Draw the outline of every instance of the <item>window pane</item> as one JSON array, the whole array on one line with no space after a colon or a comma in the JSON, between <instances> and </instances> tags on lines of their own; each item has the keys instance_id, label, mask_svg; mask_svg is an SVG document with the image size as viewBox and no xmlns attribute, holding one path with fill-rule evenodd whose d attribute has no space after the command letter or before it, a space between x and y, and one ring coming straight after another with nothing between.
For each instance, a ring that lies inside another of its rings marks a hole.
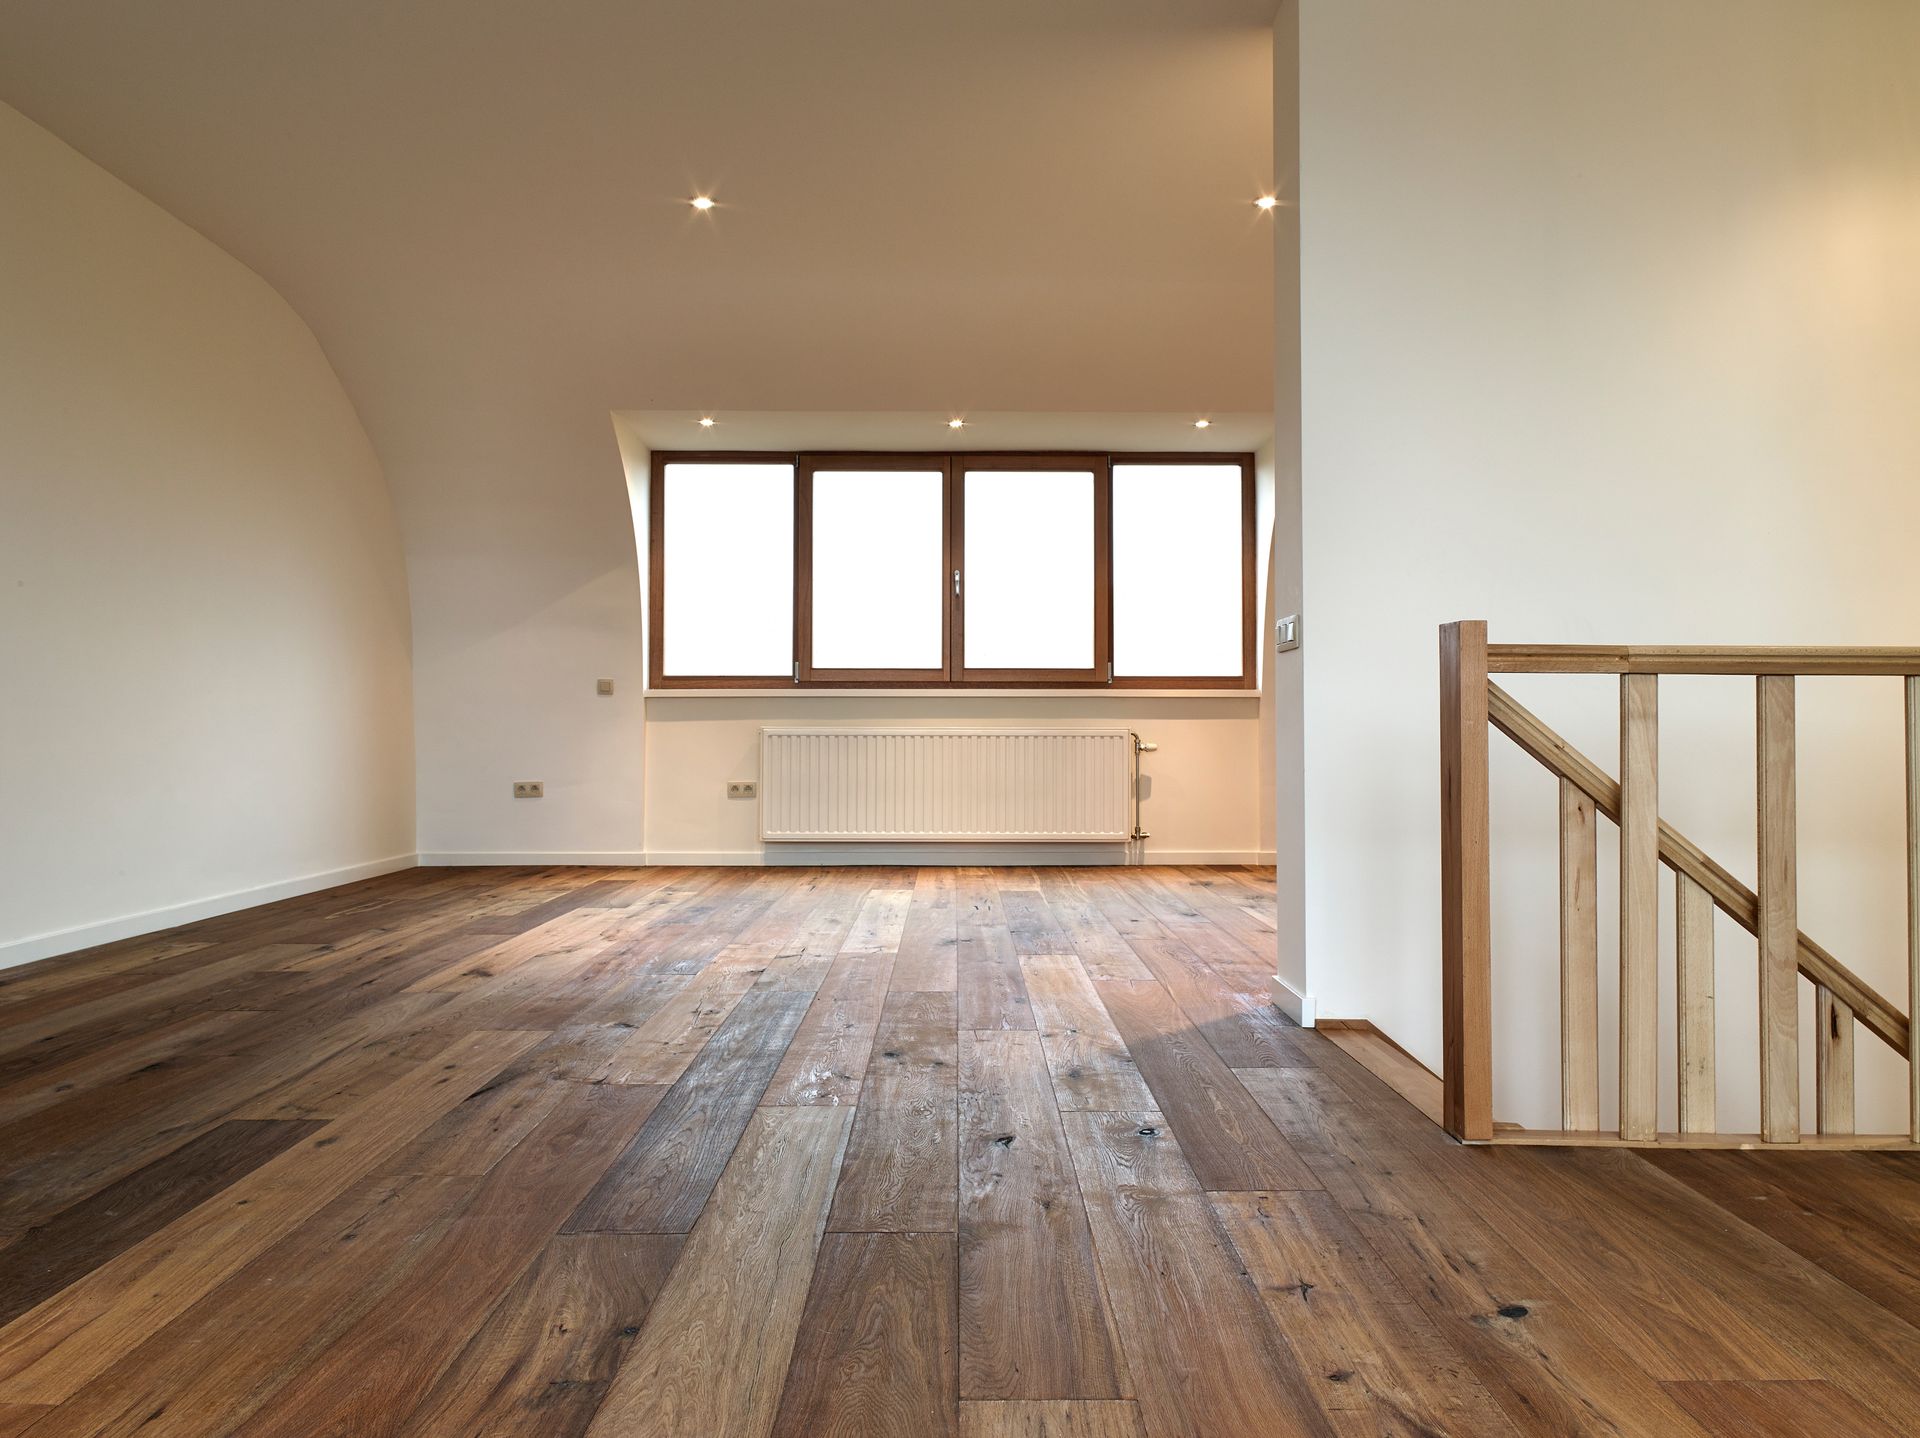
<instances>
[{"instance_id":1,"label":"window pane","mask_svg":"<svg viewBox=\"0 0 1920 1438\"><path fill-rule=\"evenodd\" d=\"M1090 669L1094 662L1094 475L1089 471L980 471L964 473L964 666L975 669Z\"/></svg>"},{"instance_id":2,"label":"window pane","mask_svg":"<svg viewBox=\"0 0 1920 1438\"><path fill-rule=\"evenodd\" d=\"M663 669L668 676L790 676L793 663L793 467L789 464L668 463L664 477L663 616Z\"/></svg>"},{"instance_id":3,"label":"window pane","mask_svg":"<svg viewBox=\"0 0 1920 1438\"><path fill-rule=\"evenodd\" d=\"M812 482L812 664L815 669L886 669L939 670L943 665L944 491L942 472L934 471L815 471Z\"/></svg>"},{"instance_id":4,"label":"window pane","mask_svg":"<svg viewBox=\"0 0 1920 1438\"><path fill-rule=\"evenodd\" d=\"M1115 675L1123 676L1240 676L1243 668L1243 480L1238 465L1116 465L1112 468L1112 494Z\"/></svg>"}]
</instances>

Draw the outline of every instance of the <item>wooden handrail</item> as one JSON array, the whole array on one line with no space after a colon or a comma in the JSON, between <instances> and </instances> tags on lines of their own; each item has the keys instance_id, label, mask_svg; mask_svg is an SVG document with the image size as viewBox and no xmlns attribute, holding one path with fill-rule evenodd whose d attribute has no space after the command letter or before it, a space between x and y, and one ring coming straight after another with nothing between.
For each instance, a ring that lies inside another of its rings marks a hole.
<instances>
[{"instance_id":1,"label":"wooden handrail","mask_svg":"<svg viewBox=\"0 0 1920 1438\"><path fill-rule=\"evenodd\" d=\"M1496 684L1488 682L1488 721L1549 770L1585 793L1609 820L1619 822L1621 786L1610 776ZM1851 1009L1856 1018L1903 1057L1909 1055L1909 1019L1803 932L1797 932L1797 970ZM1658 826L1660 859L1703 889L1718 907L1750 934L1759 935L1759 896L1663 819Z\"/></svg>"},{"instance_id":2,"label":"wooden handrail","mask_svg":"<svg viewBox=\"0 0 1920 1438\"><path fill-rule=\"evenodd\" d=\"M1489 644L1486 649L1488 673L1562 673L1833 676L1920 676L1920 649L1884 647L1624 646Z\"/></svg>"}]
</instances>

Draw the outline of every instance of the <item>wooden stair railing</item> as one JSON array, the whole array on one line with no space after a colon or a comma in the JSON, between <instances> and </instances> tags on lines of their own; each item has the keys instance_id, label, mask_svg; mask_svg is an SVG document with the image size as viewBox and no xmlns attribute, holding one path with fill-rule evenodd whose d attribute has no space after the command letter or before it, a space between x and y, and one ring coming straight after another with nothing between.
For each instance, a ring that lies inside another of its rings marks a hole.
<instances>
[{"instance_id":1,"label":"wooden stair railing","mask_svg":"<svg viewBox=\"0 0 1920 1438\"><path fill-rule=\"evenodd\" d=\"M1866 1147L1920 1144L1920 1030L1906 1016L1920 1010L1920 649L1811 649L1488 645L1485 621L1461 621L1440 628L1441 706L1444 1118L1448 1131L1467 1142L1614 1142L1722 1146L1751 1140L1718 1132L1714 1042L1713 911L1720 909L1759 940L1761 1144L1801 1141L1798 976L1811 980L1816 997L1816 1132L1824 1143ZM1908 890L1908 1008L1904 1013L1798 928L1795 749L1795 677L1801 675L1892 675L1904 679ZM1495 1125L1492 1106L1492 1007L1488 727L1497 728L1556 777L1559 782L1562 1102L1560 1130L1521 1130ZM1744 674L1756 678L1759 887L1751 890L1658 815L1658 677L1662 674ZM1620 675L1621 779L1614 779L1488 678L1494 673L1610 673ZM1619 1129L1616 1139L1599 1134L1597 816L1614 821L1620 837ZM1854 1134L1854 1025L1856 1021L1908 1061L1910 1116L1907 1134ZM1675 872L1679 1132L1663 1136L1658 1129L1658 883L1662 863Z\"/></svg>"}]
</instances>

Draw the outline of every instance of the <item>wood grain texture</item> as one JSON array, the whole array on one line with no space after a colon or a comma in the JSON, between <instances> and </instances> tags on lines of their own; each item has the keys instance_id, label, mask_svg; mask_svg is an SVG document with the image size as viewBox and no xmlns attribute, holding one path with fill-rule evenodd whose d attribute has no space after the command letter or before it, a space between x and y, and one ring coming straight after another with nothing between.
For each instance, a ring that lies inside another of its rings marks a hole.
<instances>
[{"instance_id":1,"label":"wood grain texture","mask_svg":"<svg viewBox=\"0 0 1920 1438\"><path fill-rule=\"evenodd\" d=\"M1893 1438L1897 1431L1834 1386L1820 1380L1757 1382L1682 1382L1669 1385L1669 1391L1714 1438L1801 1438L1817 1434L1846 1435L1850 1438Z\"/></svg>"},{"instance_id":2,"label":"wood grain texture","mask_svg":"<svg viewBox=\"0 0 1920 1438\"><path fill-rule=\"evenodd\" d=\"M164 1322L176 1316L296 1224L310 1216L393 1149L438 1117L535 1041L538 1035L483 1031L463 1039L316 1135L295 1145L156 1234L131 1247L0 1331L0 1401L57 1402L69 1397Z\"/></svg>"},{"instance_id":3,"label":"wood grain texture","mask_svg":"<svg viewBox=\"0 0 1920 1438\"><path fill-rule=\"evenodd\" d=\"M1191 1164L1203 1188L1214 1190L1292 1189L1318 1186L1315 1180L1234 1075L1210 1049L1159 985L1115 983L1101 985L1101 996L1173 1132L1177 1135L1185 1162Z\"/></svg>"},{"instance_id":4,"label":"wood grain texture","mask_svg":"<svg viewBox=\"0 0 1920 1438\"><path fill-rule=\"evenodd\" d=\"M1312 1395L1295 1355L1264 1319L1259 1303L1165 1121L1157 1114L1073 1114L1064 1118L1133 1388L1149 1433L1177 1438L1232 1433L1332 1435L1335 1431Z\"/></svg>"},{"instance_id":5,"label":"wood grain texture","mask_svg":"<svg viewBox=\"0 0 1920 1438\"><path fill-rule=\"evenodd\" d=\"M959 1438L1146 1438L1137 1405L1131 1401L1042 1400L1007 1402L961 1402Z\"/></svg>"},{"instance_id":6,"label":"wood grain texture","mask_svg":"<svg viewBox=\"0 0 1920 1438\"><path fill-rule=\"evenodd\" d=\"M1758 902L1761 1135L1769 1142L1796 1142L1800 1133L1799 1008L1797 950L1797 828L1795 734L1795 680L1790 676L1763 676L1757 680Z\"/></svg>"},{"instance_id":7,"label":"wood grain texture","mask_svg":"<svg viewBox=\"0 0 1920 1438\"><path fill-rule=\"evenodd\" d=\"M1911 675L1904 680L1904 745L1905 761L1908 957L1907 1014L1911 1020L1907 1035L1908 1085L1910 1138L1920 1144L1920 675Z\"/></svg>"},{"instance_id":8,"label":"wood grain texture","mask_svg":"<svg viewBox=\"0 0 1920 1438\"><path fill-rule=\"evenodd\" d=\"M1490 1436L1517 1432L1328 1194L1327 1193L1213 1194L1213 1206L1277 1325L1298 1354L1321 1407L1358 1431L1459 1432Z\"/></svg>"},{"instance_id":9,"label":"wood grain texture","mask_svg":"<svg viewBox=\"0 0 1920 1438\"><path fill-rule=\"evenodd\" d=\"M1599 1126L1599 1042L1597 859L1597 813L1592 800L1564 778L1559 785L1561 1113L1564 1130L1597 1130Z\"/></svg>"},{"instance_id":10,"label":"wood grain texture","mask_svg":"<svg viewBox=\"0 0 1920 1438\"><path fill-rule=\"evenodd\" d=\"M1652 675L1626 674L1620 680L1621 783L1619 812L1620 868L1619 1134L1626 1139L1652 1138L1658 1128L1658 982L1659 860L1657 679Z\"/></svg>"},{"instance_id":11,"label":"wood grain texture","mask_svg":"<svg viewBox=\"0 0 1920 1438\"><path fill-rule=\"evenodd\" d=\"M1019 1031L973 1031L962 1034L959 1125L960 1393L967 1399L1118 1398L1125 1392L1099 1281L1087 1224L1038 1035Z\"/></svg>"},{"instance_id":12,"label":"wood grain texture","mask_svg":"<svg viewBox=\"0 0 1920 1438\"><path fill-rule=\"evenodd\" d=\"M0 1325L6 1324L128 1248L181 1217L259 1165L322 1127L317 1121L234 1121L223 1123L162 1158L68 1208L0 1250Z\"/></svg>"},{"instance_id":13,"label":"wood grain texture","mask_svg":"<svg viewBox=\"0 0 1920 1438\"><path fill-rule=\"evenodd\" d=\"M895 993L889 997L878 1030L829 1225L836 1231L951 1231L955 1228L958 1175L956 1142L958 1062L954 995L940 992Z\"/></svg>"},{"instance_id":14,"label":"wood grain texture","mask_svg":"<svg viewBox=\"0 0 1920 1438\"><path fill-rule=\"evenodd\" d=\"M1120 1111L1153 1107L1153 1100L1127 1047L1119 1035L1079 959L1069 956L1032 956L1021 961L1058 1107L1065 1109Z\"/></svg>"},{"instance_id":15,"label":"wood grain texture","mask_svg":"<svg viewBox=\"0 0 1920 1438\"><path fill-rule=\"evenodd\" d=\"M1490 814L1488 741L1487 626L1483 620L1443 624L1440 633L1440 730L1443 1072L1446 1126L1457 1138L1485 1141L1492 1135Z\"/></svg>"},{"instance_id":16,"label":"wood grain texture","mask_svg":"<svg viewBox=\"0 0 1920 1438\"><path fill-rule=\"evenodd\" d=\"M677 1235L592 1234L554 1237L409 1416L407 1432L460 1434L465 1438L574 1438L585 1432L677 1259L683 1240Z\"/></svg>"},{"instance_id":17,"label":"wood grain texture","mask_svg":"<svg viewBox=\"0 0 1920 1438\"><path fill-rule=\"evenodd\" d=\"M0 1368L56 1402L0 1398L0 1420L37 1438L211 1438L213 1434L1524 1432L1702 1436L1678 1382L1775 1384L1780 1410L1904 1432L1920 1409L1920 1154L1839 1152L1810 1134L1794 1151L1459 1147L1405 1099L1418 1065L1355 1062L1386 1036L1301 1032L1271 1009L1270 875L1252 870L420 870L34 966L0 998L41 1037L0 1065L0 1290L64 1283L0 1328ZM951 978L956 893L992 895L1036 1025L962 1030ZM666 1085L608 1082L610 1058L690 985L728 974L741 992ZM617 1163L639 1177L614 1202L697 1208L690 1234L561 1233ZM962 1398L963 1381L1012 1393L1108 1386L1089 1314L1107 1321L1111 1385L1101 1397ZM513 963L449 988L409 987L527 939ZM325 1120L244 1119L306 1106Z\"/></svg>"},{"instance_id":18,"label":"wood grain texture","mask_svg":"<svg viewBox=\"0 0 1920 1438\"><path fill-rule=\"evenodd\" d=\"M763 1110L754 1116L714 1195L714 1221L700 1225L690 1237L627 1362L620 1369L588 1434L600 1438L641 1433L725 1434L761 1438L772 1430L809 1287L817 1247L853 1115L843 1107L807 1106Z\"/></svg>"},{"instance_id":19,"label":"wood grain texture","mask_svg":"<svg viewBox=\"0 0 1920 1438\"><path fill-rule=\"evenodd\" d=\"M1854 1017L1851 1009L1822 986L1815 992L1816 1097L1816 1130L1823 1135L1848 1135L1855 1131L1855 1078Z\"/></svg>"},{"instance_id":20,"label":"wood grain texture","mask_svg":"<svg viewBox=\"0 0 1920 1438\"><path fill-rule=\"evenodd\" d=\"M774 1438L886 1438L899 1433L951 1438L957 1428L956 1253L952 1234L828 1234L821 1243L811 1288L773 1430Z\"/></svg>"},{"instance_id":21,"label":"wood grain texture","mask_svg":"<svg viewBox=\"0 0 1920 1438\"><path fill-rule=\"evenodd\" d=\"M584 1200L567 1225L568 1232L605 1231L686 1233L698 1218L810 1002L810 994L762 986L748 993L678 1081L669 1088L629 1147Z\"/></svg>"},{"instance_id":22,"label":"wood grain texture","mask_svg":"<svg viewBox=\"0 0 1920 1438\"><path fill-rule=\"evenodd\" d=\"M1676 938L1678 1114L1680 1133L1705 1134L1717 1131L1717 1089L1714 906L1705 890L1684 873L1676 877Z\"/></svg>"}]
</instances>

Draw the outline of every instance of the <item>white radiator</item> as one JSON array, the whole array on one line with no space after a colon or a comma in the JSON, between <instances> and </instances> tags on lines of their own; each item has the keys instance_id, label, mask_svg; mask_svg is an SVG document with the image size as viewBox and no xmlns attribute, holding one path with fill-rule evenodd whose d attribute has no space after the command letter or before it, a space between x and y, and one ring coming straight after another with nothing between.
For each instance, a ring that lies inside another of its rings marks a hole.
<instances>
[{"instance_id":1,"label":"white radiator","mask_svg":"<svg viewBox=\"0 0 1920 1438\"><path fill-rule=\"evenodd\" d=\"M1127 729L933 729L769 727L761 730L761 836L768 842L1127 842L1133 830L1133 739Z\"/></svg>"}]
</instances>

